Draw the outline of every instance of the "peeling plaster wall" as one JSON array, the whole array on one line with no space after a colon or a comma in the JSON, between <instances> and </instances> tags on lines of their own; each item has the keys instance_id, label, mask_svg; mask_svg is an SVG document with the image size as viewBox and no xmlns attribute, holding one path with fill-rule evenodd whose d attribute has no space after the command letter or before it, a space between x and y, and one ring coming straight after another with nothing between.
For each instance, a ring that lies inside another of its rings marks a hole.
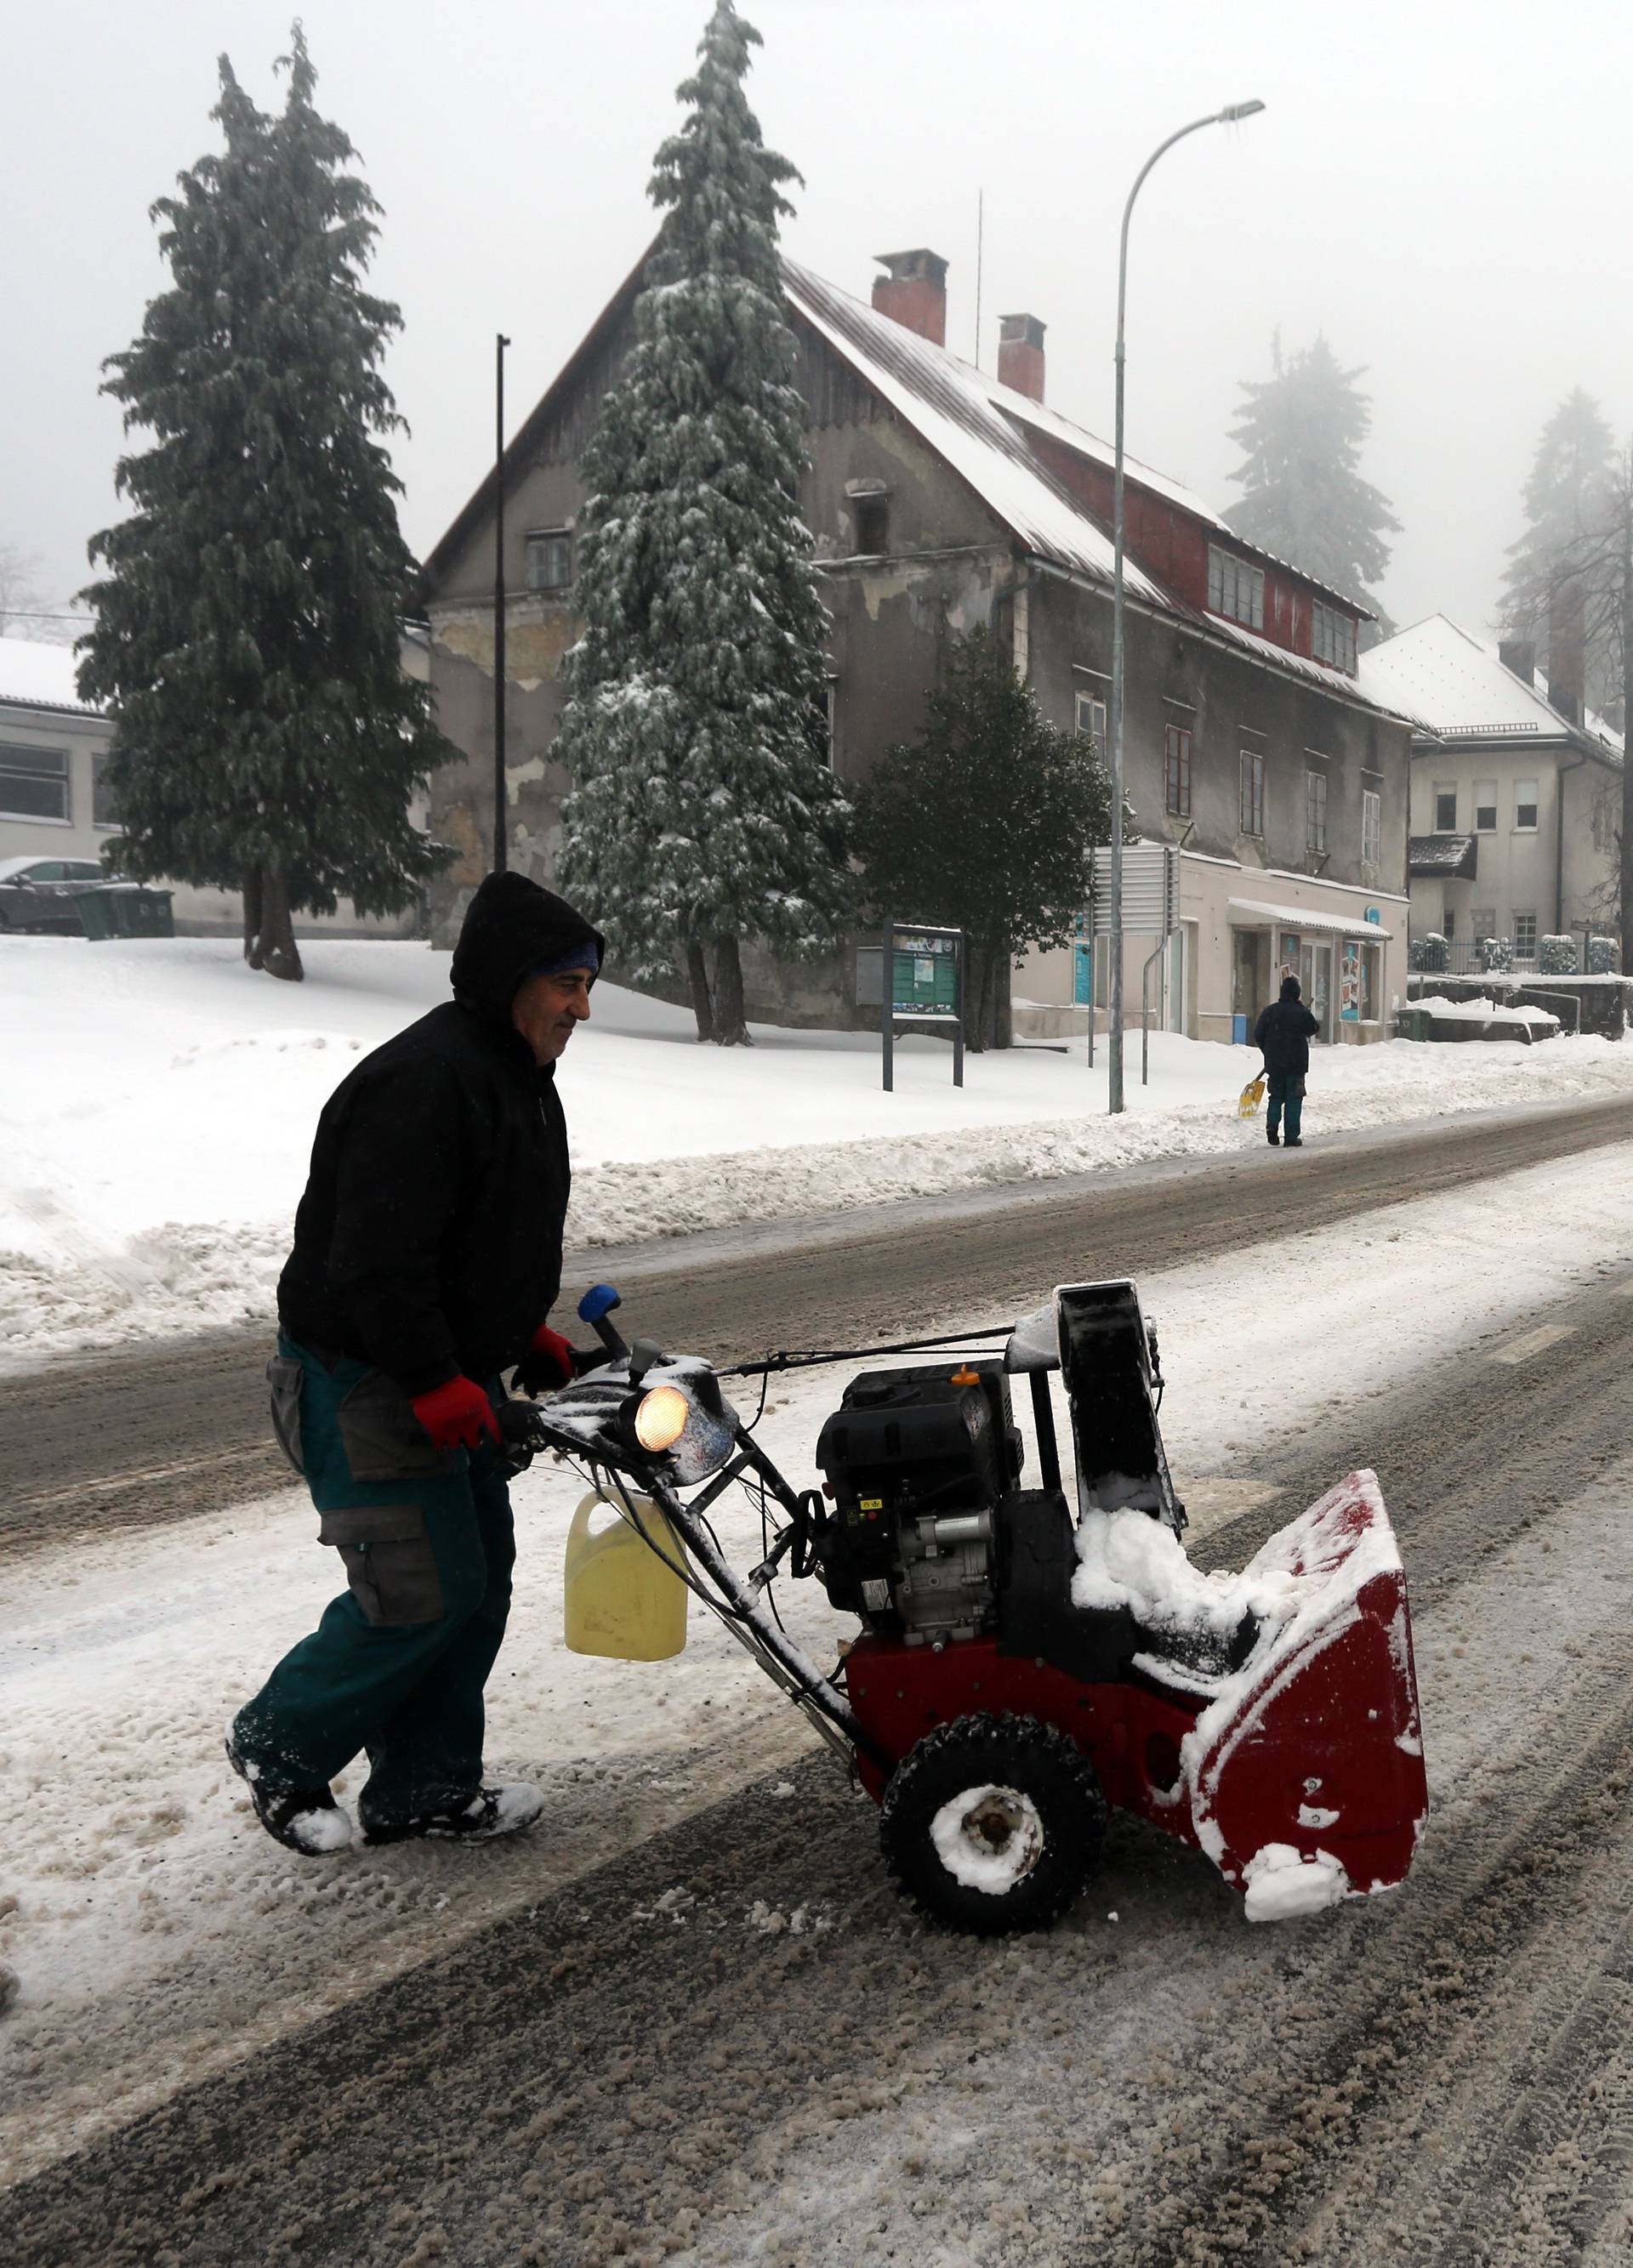
<instances>
[{"instance_id":1,"label":"peeling plaster wall","mask_svg":"<svg viewBox=\"0 0 1633 2268\"><path fill-rule=\"evenodd\" d=\"M927 691L938 677L949 635L994 623L1008 635L1007 603L1015 572L1009 536L972 490L877 399L846 377L819 342L804 336L800 356L816 423L805 436L810 460L800 496L832 616L836 770L848 782L863 778L883 748L919 731ZM569 600L525 591L527 532L574 526L585 494L574 461L562 455L536 462L510 485L506 497L506 771L511 866L545 884L553 881L565 777L549 755L560 709L560 665L580 630ZM467 760L443 769L432 784L432 827L457 856L432 896L433 935L451 945L473 890L491 864L493 754L492 517L477 523L431 596L431 672L440 724ZM853 956L849 952L818 964L785 965L750 946L743 959L750 1013L794 1023L831 1024L853 1019ZM857 557L854 484L889 494L889 556ZM581 399L565 409L543 446L576 453L591 427L595 402L617 359L610 354Z\"/></svg>"}]
</instances>

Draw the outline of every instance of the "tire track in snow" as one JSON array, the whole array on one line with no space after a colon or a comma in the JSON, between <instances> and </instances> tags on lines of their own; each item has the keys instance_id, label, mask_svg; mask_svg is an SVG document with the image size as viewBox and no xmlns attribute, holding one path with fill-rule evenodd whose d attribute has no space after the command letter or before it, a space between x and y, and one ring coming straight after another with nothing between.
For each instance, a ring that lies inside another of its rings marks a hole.
<instances>
[{"instance_id":1,"label":"tire track in snow","mask_svg":"<svg viewBox=\"0 0 1633 2268\"><path fill-rule=\"evenodd\" d=\"M20 2261L137 2268L169 2250L187 2265L284 2257L300 2233L351 2268L396 2268L411 2257L569 2264L676 2257L700 2268L750 2256L784 2262L1179 2260L1212 2186L1245 2240L1284 2258L1364 2142L1370 2114L1355 2058L1375 2055L1386 2142L1390 2083L1429 2073L1448 2018L1478 2065L1483 2022L1593 1843L1592 1790L1628 1758L1629 1639L1615 1628L1622 1599L1603 1584L1585 1594L1584 1629L1606 1648L1601 1664L1490 1661L1491 1700L1473 1684L1458 1721L1503 1720L1505 1688L1529 1696L1496 1756L1460 1755L1429 1725L1431 1764L1462 1776L1437 1808L1421 1868L1399 1896L1276 1934L1247 1931L1234 1898L1191 1853L1124 1824L1090 1900L1052 1938L984 1949L919 1931L884 1887L868 1808L850 1800L820 1759L794 1775L792 1799L754 1789L454 1956L403 1979L12 2194ZM1515 1592L1520 1576L1575 1580L1545 1521L1513 1507L1535 1443L1470 1433L1465 1410L1458 1494L1427 1503L1413 1561L1437 1572L1419 1632L1426 1668L1452 1670L1467 1625L1499 1645L1565 1624L1571 1598ZM1563 1514L1620 1425L1626 1380L1607 1349L1572 1408L1572 1433L1544 1440ZM1286 2057L1285 2116L1261 2117L1262 2061ZM1497 1941L1463 1943L1501 1892L1518 1919ZM1484 1965L1470 1984L1436 1961L1444 1943ZM1599 1713L1600 1756L1579 1766L1580 1721ZM1417 2028L1401 2044L1390 2036L1403 2004Z\"/></svg>"}]
</instances>

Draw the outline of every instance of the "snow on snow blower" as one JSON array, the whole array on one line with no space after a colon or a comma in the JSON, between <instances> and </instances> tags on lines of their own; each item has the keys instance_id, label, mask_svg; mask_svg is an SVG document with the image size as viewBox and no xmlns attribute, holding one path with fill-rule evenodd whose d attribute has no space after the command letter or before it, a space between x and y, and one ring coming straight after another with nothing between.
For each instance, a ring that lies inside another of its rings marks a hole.
<instances>
[{"instance_id":1,"label":"snow on snow blower","mask_svg":"<svg viewBox=\"0 0 1633 2268\"><path fill-rule=\"evenodd\" d=\"M1157 1422L1162 1388L1157 1344L1131 1282L1063 1285L1035 1316L954 1337L834 1353L784 1353L724 1370L618 1336L612 1287L598 1286L580 1306L603 1341L608 1360L550 1397L503 1411L518 1462L545 1448L586 1466L597 1495L720 1619L850 1765L880 1806L883 1852L900 1887L934 1920L983 1935L1049 1925L1088 1880L1112 1803L1199 1848L1244 1896L1250 1918L1282 1918L1395 1887L1405 1878L1427 1814L1427 1795L1404 1572L1375 1477L1357 1471L1272 1539L1238 1575L1203 1574L1191 1565ZM853 1377L817 1440L823 1490L793 1489L725 1398L720 1382L871 1356L920 1357ZM782 1571L816 1580L862 1627L829 1676L787 1637L771 1607L772 1585ZM731 1568L709 1526L710 1507L741 1484L766 1521L767 1554L745 1579ZM1063 1488L1049 1375L1061 1373L1070 1416L1077 1513ZM1012 1379L1027 1379L1038 1468L1036 1486L1022 1486L1023 1447L1010 1402Z\"/></svg>"}]
</instances>

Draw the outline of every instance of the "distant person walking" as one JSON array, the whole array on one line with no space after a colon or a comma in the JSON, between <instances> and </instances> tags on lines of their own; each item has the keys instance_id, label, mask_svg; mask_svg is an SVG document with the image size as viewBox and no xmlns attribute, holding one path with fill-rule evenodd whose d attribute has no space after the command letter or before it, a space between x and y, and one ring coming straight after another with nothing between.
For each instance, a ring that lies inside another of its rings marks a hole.
<instances>
[{"instance_id":1,"label":"distant person walking","mask_svg":"<svg viewBox=\"0 0 1633 2268\"><path fill-rule=\"evenodd\" d=\"M1285 1116L1285 1147L1302 1147L1301 1122L1309 1060L1309 1039L1320 1032L1317 1018L1302 1004L1300 982L1290 975L1282 980L1279 1000L1263 1010L1254 1028L1253 1042L1262 1052L1268 1090L1267 1121L1267 1141L1274 1147L1284 1144L1281 1127Z\"/></svg>"}]
</instances>

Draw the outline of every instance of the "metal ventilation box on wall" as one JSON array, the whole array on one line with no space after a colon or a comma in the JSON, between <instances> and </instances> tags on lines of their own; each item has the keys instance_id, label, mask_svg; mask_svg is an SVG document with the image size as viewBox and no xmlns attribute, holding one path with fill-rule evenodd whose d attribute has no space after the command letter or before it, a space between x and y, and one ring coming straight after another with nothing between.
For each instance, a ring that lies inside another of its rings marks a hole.
<instances>
[{"instance_id":1,"label":"metal ventilation box on wall","mask_svg":"<svg viewBox=\"0 0 1633 2268\"><path fill-rule=\"evenodd\" d=\"M1179 929L1180 921L1180 854L1177 846L1156 842L1125 846L1122 863L1122 928L1125 935L1165 937ZM1111 847L1099 845L1092 852L1092 907L1094 935L1111 935Z\"/></svg>"}]
</instances>

